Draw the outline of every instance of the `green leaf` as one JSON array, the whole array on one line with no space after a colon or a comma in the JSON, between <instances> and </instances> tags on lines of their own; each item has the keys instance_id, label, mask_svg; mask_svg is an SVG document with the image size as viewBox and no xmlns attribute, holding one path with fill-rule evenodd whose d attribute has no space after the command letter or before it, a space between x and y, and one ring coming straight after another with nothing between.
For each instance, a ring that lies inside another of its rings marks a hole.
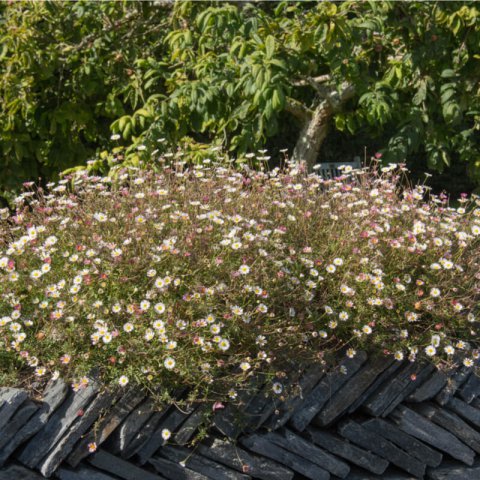
<instances>
[{"instance_id":1,"label":"green leaf","mask_svg":"<svg viewBox=\"0 0 480 480\"><path fill-rule=\"evenodd\" d=\"M268 35L265 41L266 59L271 59L272 58L275 51L275 39L272 35Z\"/></svg>"},{"instance_id":2,"label":"green leaf","mask_svg":"<svg viewBox=\"0 0 480 480\"><path fill-rule=\"evenodd\" d=\"M450 69L446 69L442 71L440 76L443 78L452 78L456 76L456 72L454 70Z\"/></svg>"},{"instance_id":3,"label":"green leaf","mask_svg":"<svg viewBox=\"0 0 480 480\"><path fill-rule=\"evenodd\" d=\"M285 105L285 96L282 90L278 89L273 91L272 100L272 106L273 110L278 111L283 110L283 109Z\"/></svg>"},{"instance_id":4,"label":"green leaf","mask_svg":"<svg viewBox=\"0 0 480 480\"><path fill-rule=\"evenodd\" d=\"M426 99L427 93L426 82L423 80L419 82L419 86L417 91L412 100L413 104L417 106L424 102Z\"/></svg>"}]
</instances>

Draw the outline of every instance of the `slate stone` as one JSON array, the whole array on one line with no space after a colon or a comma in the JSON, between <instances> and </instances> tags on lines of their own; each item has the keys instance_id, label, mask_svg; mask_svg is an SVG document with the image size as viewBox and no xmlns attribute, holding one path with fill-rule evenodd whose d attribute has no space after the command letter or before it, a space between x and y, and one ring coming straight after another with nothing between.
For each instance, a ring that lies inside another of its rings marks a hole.
<instances>
[{"instance_id":1,"label":"slate stone","mask_svg":"<svg viewBox=\"0 0 480 480\"><path fill-rule=\"evenodd\" d=\"M372 474L356 468L352 469L351 474L347 478L347 480L417 480L419 479L409 474L396 469L395 467L389 467L385 473L381 475Z\"/></svg>"},{"instance_id":2,"label":"slate stone","mask_svg":"<svg viewBox=\"0 0 480 480\"><path fill-rule=\"evenodd\" d=\"M299 392L288 396L285 401L281 402L276 406L274 401L271 403L276 407L271 415L264 425L267 429L274 430L280 428L286 424L291 417L301 406L304 400L325 374L322 365L313 365L301 376L298 382L298 388Z\"/></svg>"},{"instance_id":3,"label":"slate stone","mask_svg":"<svg viewBox=\"0 0 480 480\"><path fill-rule=\"evenodd\" d=\"M0 391L0 431L2 431L7 424L15 413L18 408L27 400L28 396L27 392L23 390L14 388L1 388Z\"/></svg>"},{"instance_id":4,"label":"slate stone","mask_svg":"<svg viewBox=\"0 0 480 480\"><path fill-rule=\"evenodd\" d=\"M0 480L44 480L44 478L33 471L17 464L13 464L1 470L0 471Z\"/></svg>"},{"instance_id":5,"label":"slate stone","mask_svg":"<svg viewBox=\"0 0 480 480\"><path fill-rule=\"evenodd\" d=\"M384 458L400 468L411 474L421 478L425 475L426 465L405 452L386 439L370 431L354 421L350 420L339 426L338 430L340 434L357 445L370 450L376 454Z\"/></svg>"},{"instance_id":6,"label":"slate stone","mask_svg":"<svg viewBox=\"0 0 480 480\"><path fill-rule=\"evenodd\" d=\"M196 446L196 451L205 457L209 458L214 461L221 463L234 469L243 472L244 466L248 467L247 473L261 480L291 480L294 475L293 471L271 460L253 455L242 449L236 444L216 438L208 438L205 443L201 443Z\"/></svg>"},{"instance_id":7,"label":"slate stone","mask_svg":"<svg viewBox=\"0 0 480 480\"><path fill-rule=\"evenodd\" d=\"M405 399L409 402L415 403L419 403L425 401L430 400L436 396L446 385L448 380L448 376L444 372L437 370L421 385L411 394Z\"/></svg>"},{"instance_id":8,"label":"slate stone","mask_svg":"<svg viewBox=\"0 0 480 480\"><path fill-rule=\"evenodd\" d=\"M333 395L329 399L319 414L313 419L313 424L321 427L330 425L345 413L358 397L362 395L375 380L389 365L389 361L383 357L372 357L356 374Z\"/></svg>"},{"instance_id":9,"label":"slate stone","mask_svg":"<svg viewBox=\"0 0 480 480\"><path fill-rule=\"evenodd\" d=\"M197 407L194 411L181 426L175 434L174 438L176 444L181 445L185 445L188 443L204 420L206 415L212 406L208 405L203 405Z\"/></svg>"},{"instance_id":10,"label":"slate stone","mask_svg":"<svg viewBox=\"0 0 480 480\"><path fill-rule=\"evenodd\" d=\"M100 470L113 474L125 480L161 480L163 477L138 467L131 463L107 452L103 450L99 450L93 455L88 458L89 463Z\"/></svg>"},{"instance_id":11,"label":"slate stone","mask_svg":"<svg viewBox=\"0 0 480 480\"><path fill-rule=\"evenodd\" d=\"M105 392L99 394L90 404L83 414L68 430L61 439L55 446L40 462L37 467L43 475L47 477L51 476L60 464L68 455L71 452L75 445L101 415L102 411L110 407L115 397L113 393Z\"/></svg>"},{"instance_id":12,"label":"slate stone","mask_svg":"<svg viewBox=\"0 0 480 480\"><path fill-rule=\"evenodd\" d=\"M383 474L389 465L388 461L368 451L362 449L340 437L319 429L308 427L307 432L313 442L328 451L336 455L345 459L350 462L371 472L379 475Z\"/></svg>"},{"instance_id":13,"label":"slate stone","mask_svg":"<svg viewBox=\"0 0 480 480\"><path fill-rule=\"evenodd\" d=\"M423 365L418 362L406 362L391 379L382 385L363 405L366 412L373 416L380 416L384 417L394 410L396 406L431 375L435 368L432 364ZM416 375L416 380L412 380L412 375Z\"/></svg>"},{"instance_id":14,"label":"slate stone","mask_svg":"<svg viewBox=\"0 0 480 480\"><path fill-rule=\"evenodd\" d=\"M244 414L246 418L246 424L242 431L246 432L253 432L260 428L265 421L273 414L276 408L275 398L273 398L271 384L269 383L256 395L254 396L245 409Z\"/></svg>"},{"instance_id":15,"label":"slate stone","mask_svg":"<svg viewBox=\"0 0 480 480\"><path fill-rule=\"evenodd\" d=\"M475 408L480 409L480 398L475 398L471 403L471 405Z\"/></svg>"},{"instance_id":16,"label":"slate stone","mask_svg":"<svg viewBox=\"0 0 480 480\"><path fill-rule=\"evenodd\" d=\"M165 446L158 451L164 457L174 462L184 462L187 467L212 479L219 480L251 480L250 476L233 470L202 456L183 447L179 447Z\"/></svg>"},{"instance_id":17,"label":"slate stone","mask_svg":"<svg viewBox=\"0 0 480 480\"><path fill-rule=\"evenodd\" d=\"M382 419L377 418L366 421L361 425L373 433L383 437L395 444L417 459L432 467L437 467L441 462L443 457L442 454L426 445L410 435L404 432L394 425Z\"/></svg>"},{"instance_id":18,"label":"slate stone","mask_svg":"<svg viewBox=\"0 0 480 480\"><path fill-rule=\"evenodd\" d=\"M472 465L475 457L475 452L458 440L454 435L433 423L421 415L406 407L401 405L389 416L398 426L403 431L461 461L468 465Z\"/></svg>"},{"instance_id":19,"label":"slate stone","mask_svg":"<svg viewBox=\"0 0 480 480\"><path fill-rule=\"evenodd\" d=\"M480 429L480 409L476 408L473 406L468 404L457 398L454 397L449 400L447 407L458 415L466 420L471 424Z\"/></svg>"},{"instance_id":20,"label":"slate stone","mask_svg":"<svg viewBox=\"0 0 480 480\"><path fill-rule=\"evenodd\" d=\"M125 449L122 452L122 457L127 459L130 458L138 452L148 441L155 432L158 426L169 407L165 407L164 411L155 412L153 416L146 422L142 428L135 436Z\"/></svg>"},{"instance_id":21,"label":"slate stone","mask_svg":"<svg viewBox=\"0 0 480 480\"><path fill-rule=\"evenodd\" d=\"M73 467L77 466L83 458L87 457L90 453L88 450L88 444L94 442L99 446L107 439L133 409L145 398L145 394L137 389L131 388L119 399L104 418L100 422L93 431L85 435L67 458L67 463Z\"/></svg>"},{"instance_id":22,"label":"slate stone","mask_svg":"<svg viewBox=\"0 0 480 480\"><path fill-rule=\"evenodd\" d=\"M458 416L446 409L436 408L432 405L424 404L420 404L415 410L424 416L454 435L473 450L478 453L480 453L480 433L471 427Z\"/></svg>"},{"instance_id":23,"label":"slate stone","mask_svg":"<svg viewBox=\"0 0 480 480\"><path fill-rule=\"evenodd\" d=\"M447 383L443 389L436 395L435 400L438 404L442 405L446 405L456 392L466 381L471 372L471 368L463 367L463 366L458 370L448 379Z\"/></svg>"},{"instance_id":24,"label":"slate stone","mask_svg":"<svg viewBox=\"0 0 480 480\"><path fill-rule=\"evenodd\" d=\"M148 399L131 412L117 429L110 436L105 445L108 449L108 451L114 454L121 454L126 450L127 446L148 420L150 419L157 409L154 399L148 397Z\"/></svg>"},{"instance_id":25,"label":"slate stone","mask_svg":"<svg viewBox=\"0 0 480 480\"><path fill-rule=\"evenodd\" d=\"M162 433L164 429L168 429L172 434L188 417L188 413L181 411L174 406L170 413L162 420L153 434L137 453L140 464L146 463L150 457L152 457L158 449L167 443L167 440L164 440Z\"/></svg>"},{"instance_id":26,"label":"slate stone","mask_svg":"<svg viewBox=\"0 0 480 480\"><path fill-rule=\"evenodd\" d=\"M127 459L138 453L143 448L144 448L154 434L158 430L159 426L164 420L171 410L171 404L166 404L164 405L158 405L158 409L147 421L142 428L134 437L124 450L122 452L122 457ZM172 393L172 398L180 398L185 393L184 389Z\"/></svg>"},{"instance_id":27,"label":"slate stone","mask_svg":"<svg viewBox=\"0 0 480 480\"><path fill-rule=\"evenodd\" d=\"M86 407L93 397L97 394L99 387L94 381L90 381L86 387L76 392L72 391L70 395L56 412L50 418L47 424L32 438L29 441L18 457L19 461L30 468L36 467L44 456L53 448L63 435L75 421L79 418L78 413Z\"/></svg>"},{"instance_id":28,"label":"slate stone","mask_svg":"<svg viewBox=\"0 0 480 480\"><path fill-rule=\"evenodd\" d=\"M318 465L333 474L341 478L346 478L350 470L349 465L322 449L306 440L302 437L288 430L279 430L281 431L268 433L264 435L267 440Z\"/></svg>"},{"instance_id":29,"label":"slate stone","mask_svg":"<svg viewBox=\"0 0 480 480\"><path fill-rule=\"evenodd\" d=\"M480 396L480 376L473 372L458 393L458 396L468 403L472 402L476 397Z\"/></svg>"},{"instance_id":30,"label":"slate stone","mask_svg":"<svg viewBox=\"0 0 480 480\"><path fill-rule=\"evenodd\" d=\"M341 362L340 366L329 372L307 396L301 406L290 419L290 423L296 431L303 431L311 421L315 417L332 395L342 387L360 368L365 362L367 358L365 352L359 352L353 359L348 358ZM341 367L346 367L346 373L341 373Z\"/></svg>"},{"instance_id":31,"label":"slate stone","mask_svg":"<svg viewBox=\"0 0 480 480\"><path fill-rule=\"evenodd\" d=\"M279 462L304 476L312 480L327 480L331 477L328 472L316 464L277 445L270 442L263 436L257 434L254 434L238 439L242 445L253 452Z\"/></svg>"},{"instance_id":32,"label":"slate stone","mask_svg":"<svg viewBox=\"0 0 480 480\"><path fill-rule=\"evenodd\" d=\"M248 426L249 420L245 412L263 384L263 377L257 377L252 379L247 387L239 391L235 403L230 403L226 404L224 409L217 410L213 419L213 424L218 431L232 440L236 439L244 429Z\"/></svg>"},{"instance_id":33,"label":"slate stone","mask_svg":"<svg viewBox=\"0 0 480 480\"><path fill-rule=\"evenodd\" d=\"M0 436L0 450L8 444L12 439L20 428L23 427L32 416L39 409L39 405L31 401L28 400L22 404L16 412L11 418L7 424L2 430Z\"/></svg>"},{"instance_id":34,"label":"slate stone","mask_svg":"<svg viewBox=\"0 0 480 480\"><path fill-rule=\"evenodd\" d=\"M2 466L5 462L16 449L43 428L50 417L63 401L67 394L67 387L65 383L62 379L58 379L49 383L45 389L42 402L39 409L29 420L0 451L0 466Z\"/></svg>"},{"instance_id":35,"label":"slate stone","mask_svg":"<svg viewBox=\"0 0 480 480\"><path fill-rule=\"evenodd\" d=\"M61 480L118 480L118 478L104 473L95 469L83 466L82 466L74 470L67 468L61 467L56 473L56 477Z\"/></svg>"},{"instance_id":36,"label":"slate stone","mask_svg":"<svg viewBox=\"0 0 480 480\"><path fill-rule=\"evenodd\" d=\"M178 462L173 462L167 459L160 457L151 457L148 461L152 466L168 480L209 480L209 477L207 477L186 467L182 467Z\"/></svg>"},{"instance_id":37,"label":"slate stone","mask_svg":"<svg viewBox=\"0 0 480 480\"><path fill-rule=\"evenodd\" d=\"M476 480L480 478L480 460L477 460L472 467L466 467L457 463L451 462L447 463L444 465L442 464L439 468L433 469L428 473L428 478L432 480Z\"/></svg>"},{"instance_id":38,"label":"slate stone","mask_svg":"<svg viewBox=\"0 0 480 480\"><path fill-rule=\"evenodd\" d=\"M388 366L362 394L356 399L348 409L348 413L354 412L373 395L375 394L377 390L397 372L402 365L402 362L397 361L389 357L385 357L385 361Z\"/></svg>"}]
</instances>

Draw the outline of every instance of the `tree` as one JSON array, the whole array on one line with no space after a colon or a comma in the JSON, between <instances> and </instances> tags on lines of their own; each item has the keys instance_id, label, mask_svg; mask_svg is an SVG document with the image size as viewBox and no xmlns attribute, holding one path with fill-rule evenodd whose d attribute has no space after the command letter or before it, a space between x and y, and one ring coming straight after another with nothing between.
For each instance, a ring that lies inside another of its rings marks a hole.
<instances>
[{"instance_id":1,"label":"tree","mask_svg":"<svg viewBox=\"0 0 480 480\"><path fill-rule=\"evenodd\" d=\"M321 160L323 142L343 131L346 141L360 137L383 147L383 160L395 162L426 156L430 167L440 171L452 162L468 163L469 173L480 185L480 89L479 82L480 38L477 5L460 2L192 2L80 2L17 2L0 4L0 21L2 25L0 85L0 152L3 167L0 173L0 190L9 190L23 180L44 177L74 165L81 165L97 154L96 166L112 156L101 150L111 149L110 133L120 134L126 148L124 162L136 163L159 148L158 139L165 136L167 146L187 145L197 155L204 156L205 146L224 144L239 159L269 142L284 148L286 138L297 136L291 150L294 157L306 161L309 167Z\"/></svg>"},{"instance_id":2,"label":"tree","mask_svg":"<svg viewBox=\"0 0 480 480\"><path fill-rule=\"evenodd\" d=\"M0 193L4 195L17 188L21 181L48 177L70 166L84 163L94 155L99 146L107 144L110 133L109 124L118 117L139 107L143 102L140 80L136 75L135 62L142 54L161 55L161 39L158 32L163 30L171 8L154 7L150 4L141 2L50 2L21 1L0 4L0 99L0 155L2 166L0 173Z\"/></svg>"},{"instance_id":3,"label":"tree","mask_svg":"<svg viewBox=\"0 0 480 480\"><path fill-rule=\"evenodd\" d=\"M470 171L480 182L480 143L478 139L480 112L480 93L478 79L480 35L477 6L458 2L324 2L215 4L179 3L175 5L169 32L165 37L166 54L162 59L148 58L138 63L148 99L136 115L119 118L111 127L126 138L137 135L136 144L145 143L152 149L154 137L166 135L173 144L188 134L201 141L222 141L239 156L261 146L269 136L281 140L284 127L278 123L287 111L297 123L298 136L293 155L311 166L320 159L318 154L323 141L332 129L368 136L384 136L384 160L402 162L415 152L427 154L429 167L440 170L455 158L469 163ZM130 124L137 117L145 118L146 129Z\"/></svg>"}]
</instances>

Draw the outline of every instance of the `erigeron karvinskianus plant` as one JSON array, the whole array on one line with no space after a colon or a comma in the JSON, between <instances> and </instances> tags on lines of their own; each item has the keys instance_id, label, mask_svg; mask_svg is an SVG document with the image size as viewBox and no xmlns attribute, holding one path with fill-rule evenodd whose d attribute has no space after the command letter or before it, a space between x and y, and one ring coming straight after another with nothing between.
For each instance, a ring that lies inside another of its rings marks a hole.
<instances>
[{"instance_id":1,"label":"erigeron karvinskianus plant","mask_svg":"<svg viewBox=\"0 0 480 480\"><path fill-rule=\"evenodd\" d=\"M0 228L0 360L6 370L12 363L42 379L59 374L72 380L75 389L83 388L92 369L105 381L125 386L133 382L169 388L181 383L189 385L217 400L236 396L236 389L259 371L271 379L273 393L282 393L281 372L291 358L301 361L317 360L340 350L352 358L361 348L394 356L396 360L430 358L442 364L460 361L470 367L478 356L476 349L480 246L480 199L460 198L459 208L449 208L446 197L429 195L424 186L408 187L402 166L349 172L327 181L314 173L307 175L301 165L287 162L285 168L246 174L208 161L191 168L169 156L161 173L131 169L115 178L92 177L81 172L50 186L48 193L31 185L16 199L17 211L12 217L5 211Z\"/></svg>"}]
</instances>

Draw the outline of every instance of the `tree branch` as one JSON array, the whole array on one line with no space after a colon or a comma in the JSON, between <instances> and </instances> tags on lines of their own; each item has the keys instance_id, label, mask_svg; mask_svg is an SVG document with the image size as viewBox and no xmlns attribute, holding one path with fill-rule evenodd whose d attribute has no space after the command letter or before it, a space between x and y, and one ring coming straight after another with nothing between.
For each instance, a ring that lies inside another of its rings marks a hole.
<instances>
[{"instance_id":1,"label":"tree branch","mask_svg":"<svg viewBox=\"0 0 480 480\"><path fill-rule=\"evenodd\" d=\"M310 120L313 112L298 101L288 96L285 103L285 110L293 115L302 122Z\"/></svg>"},{"instance_id":2,"label":"tree branch","mask_svg":"<svg viewBox=\"0 0 480 480\"><path fill-rule=\"evenodd\" d=\"M355 87L351 84L345 81L341 86L340 93L333 89L328 95L327 100L333 111L335 112L341 109L344 103L345 103L355 95Z\"/></svg>"},{"instance_id":3,"label":"tree branch","mask_svg":"<svg viewBox=\"0 0 480 480\"><path fill-rule=\"evenodd\" d=\"M315 77L309 77L304 79L300 79L293 82L291 83L295 86L311 86L313 82L314 83L318 85L327 82L331 80L331 76L329 74L326 74Z\"/></svg>"}]
</instances>

